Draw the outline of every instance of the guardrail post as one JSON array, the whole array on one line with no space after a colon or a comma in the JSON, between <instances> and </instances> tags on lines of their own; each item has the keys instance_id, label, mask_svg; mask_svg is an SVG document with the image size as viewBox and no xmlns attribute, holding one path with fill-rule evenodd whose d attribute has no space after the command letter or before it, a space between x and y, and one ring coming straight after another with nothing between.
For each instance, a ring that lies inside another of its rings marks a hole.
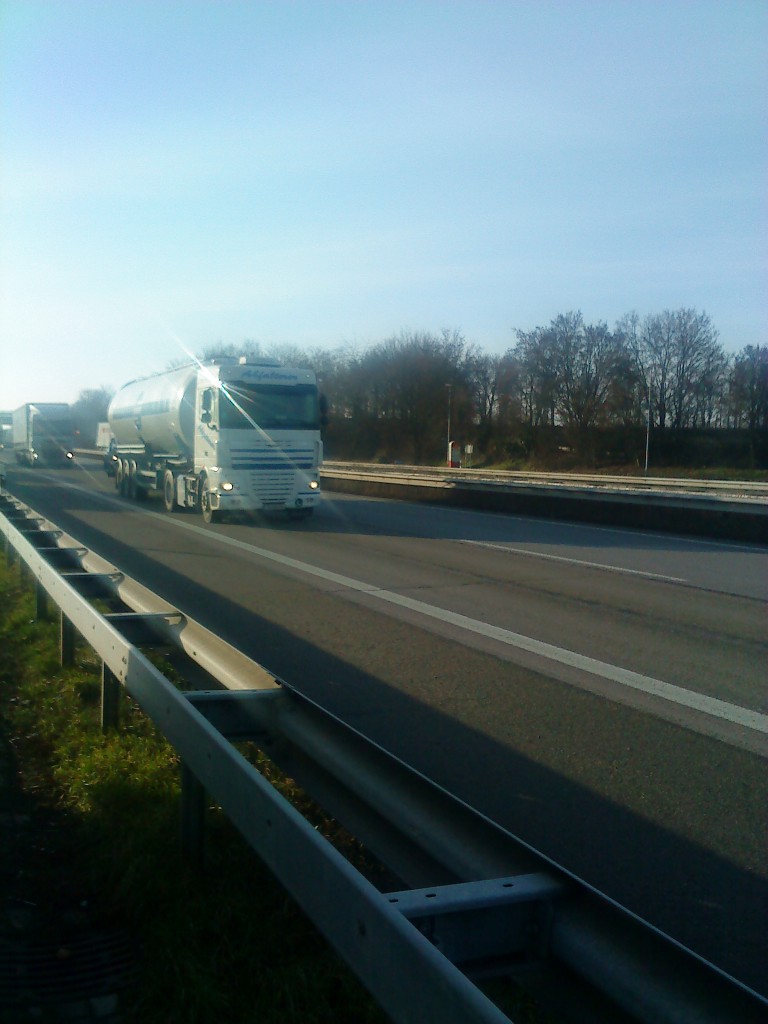
<instances>
[{"instance_id":1,"label":"guardrail post","mask_svg":"<svg viewBox=\"0 0 768 1024\"><path fill-rule=\"evenodd\" d=\"M195 867L203 866L204 856L206 793L205 788L183 761L181 767L181 845L183 858Z\"/></svg>"},{"instance_id":2,"label":"guardrail post","mask_svg":"<svg viewBox=\"0 0 768 1024\"><path fill-rule=\"evenodd\" d=\"M40 581L36 581L35 585L36 603L36 618L39 620L45 620L49 619L48 610L47 592Z\"/></svg>"},{"instance_id":3,"label":"guardrail post","mask_svg":"<svg viewBox=\"0 0 768 1024\"><path fill-rule=\"evenodd\" d=\"M102 664L101 722L102 733L106 733L118 727L119 723L119 699L122 687L119 680L104 662Z\"/></svg>"},{"instance_id":4,"label":"guardrail post","mask_svg":"<svg viewBox=\"0 0 768 1024\"><path fill-rule=\"evenodd\" d=\"M60 611L60 660L62 667L70 667L74 664L75 642L75 629L72 623L65 615L63 611Z\"/></svg>"}]
</instances>

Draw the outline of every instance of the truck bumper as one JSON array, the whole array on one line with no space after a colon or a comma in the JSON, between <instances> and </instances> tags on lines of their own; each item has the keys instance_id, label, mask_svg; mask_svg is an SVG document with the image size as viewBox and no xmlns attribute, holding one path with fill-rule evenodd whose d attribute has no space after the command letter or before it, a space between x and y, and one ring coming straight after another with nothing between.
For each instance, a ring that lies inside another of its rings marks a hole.
<instances>
[{"instance_id":1,"label":"truck bumper","mask_svg":"<svg viewBox=\"0 0 768 1024\"><path fill-rule=\"evenodd\" d=\"M257 512L261 511L268 512L288 511L315 508L320 502L320 489L303 491L292 496L287 501L271 502L260 497L235 491L229 492L218 490L210 491L210 503L213 510L224 512Z\"/></svg>"}]
</instances>

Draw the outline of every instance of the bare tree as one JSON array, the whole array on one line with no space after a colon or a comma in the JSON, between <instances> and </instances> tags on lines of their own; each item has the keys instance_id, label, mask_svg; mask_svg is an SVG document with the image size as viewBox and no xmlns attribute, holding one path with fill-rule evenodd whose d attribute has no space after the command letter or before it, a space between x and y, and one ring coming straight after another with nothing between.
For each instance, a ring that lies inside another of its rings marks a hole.
<instances>
[{"instance_id":1,"label":"bare tree","mask_svg":"<svg viewBox=\"0 0 768 1024\"><path fill-rule=\"evenodd\" d=\"M114 390L104 385L96 389L85 389L80 392L77 400L72 406L73 418L83 445L94 445L97 436L98 424L107 420L107 412Z\"/></svg>"},{"instance_id":2,"label":"bare tree","mask_svg":"<svg viewBox=\"0 0 768 1024\"><path fill-rule=\"evenodd\" d=\"M502 356L477 353L470 358L470 383L480 435L487 435L491 429L494 417L497 411L500 398L501 381L504 370L504 361Z\"/></svg>"},{"instance_id":3,"label":"bare tree","mask_svg":"<svg viewBox=\"0 0 768 1024\"><path fill-rule=\"evenodd\" d=\"M559 389L557 357L552 337L544 328L538 327L529 332L516 331L518 342L514 352L518 368L518 378L520 390L520 402L523 415L531 431L542 424L554 423Z\"/></svg>"},{"instance_id":4,"label":"bare tree","mask_svg":"<svg viewBox=\"0 0 768 1024\"><path fill-rule=\"evenodd\" d=\"M718 334L707 314L684 308L646 317L638 331L634 321L635 330L631 337L641 378L650 391L655 423L663 430L669 425L677 429L692 425L699 418L701 422L711 421L714 412L713 397L719 379L722 384L726 357L718 341ZM621 323L629 324L633 315Z\"/></svg>"},{"instance_id":5,"label":"bare tree","mask_svg":"<svg viewBox=\"0 0 768 1024\"><path fill-rule=\"evenodd\" d=\"M674 316L674 369L672 399L673 426L678 429L695 423L696 400L708 371L717 364L722 362L724 357L718 342L718 334L706 313L698 313L693 309L680 309Z\"/></svg>"},{"instance_id":6,"label":"bare tree","mask_svg":"<svg viewBox=\"0 0 768 1024\"><path fill-rule=\"evenodd\" d=\"M640 358L649 387L651 414L654 421L662 430L666 428L668 415L672 404L673 386L675 378L675 314L666 311L661 314L646 317L642 329L640 340Z\"/></svg>"},{"instance_id":7,"label":"bare tree","mask_svg":"<svg viewBox=\"0 0 768 1024\"><path fill-rule=\"evenodd\" d=\"M730 392L731 410L737 425L744 425L751 431L768 428L768 346L749 345L736 355L730 378Z\"/></svg>"},{"instance_id":8,"label":"bare tree","mask_svg":"<svg viewBox=\"0 0 768 1024\"><path fill-rule=\"evenodd\" d=\"M610 421L617 407L624 404L622 395L630 361L622 333L611 333L605 323L584 324L581 313L570 313L556 318L549 329L553 346L558 355L559 401L559 412L579 452L591 462L594 458L594 429Z\"/></svg>"},{"instance_id":9,"label":"bare tree","mask_svg":"<svg viewBox=\"0 0 768 1024\"><path fill-rule=\"evenodd\" d=\"M439 456L450 402L453 427L464 432L472 425L470 370L473 353L460 332L446 330L439 336L426 332L404 332L375 346L362 356L356 368L357 381L364 384L364 395L358 392L358 399L368 411L379 418L384 445L418 462Z\"/></svg>"},{"instance_id":10,"label":"bare tree","mask_svg":"<svg viewBox=\"0 0 768 1024\"><path fill-rule=\"evenodd\" d=\"M259 342L247 339L237 344L232 343L214 342L206 346L197 354L197 358L202 361L225 357L234 358L244 357L249 360L256 360L263 357L262 347ZM177 361L175 365L180 365L189 360Z\"/></svg>"},{"instance_id":11,"label":"bare tree","mask_svg":"<svg viewBox=\"0 0 768 1024\"><path fill-rule=\"evenodd\" d=\"M615 334L623 336L624 358L622 400L620 418L626 425L648 423L650 395L650 366L645 365L641 346L642 328L640 316L636 311L632 311L618 320L615 326Z\"/></svg>"}]
</instances>

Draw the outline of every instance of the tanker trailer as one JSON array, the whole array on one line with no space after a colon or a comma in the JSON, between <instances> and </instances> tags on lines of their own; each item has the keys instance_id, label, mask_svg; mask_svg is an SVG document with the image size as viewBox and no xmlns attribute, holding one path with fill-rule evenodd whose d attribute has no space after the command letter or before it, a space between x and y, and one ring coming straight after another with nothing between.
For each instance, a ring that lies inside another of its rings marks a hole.
<instances>
[{"instance_id":1,"label":"tanker trailer","mask_svg":"<svg viewBox=\"0 0 768 1024\"><path fill-rule=\"evenodd\" d=\"M108 411L116 489L128 498L142 499L151 491L160 491L168 512L183 508L198 509L207 524L231 513L285 513L298 519L310 516L320 499L319 472L323 457L320 430L320 399L315 374L312 370L287 368L274 361L249 362L227 358L195 363L130 382L115 394Z\"/></svg>"}]
</instances>

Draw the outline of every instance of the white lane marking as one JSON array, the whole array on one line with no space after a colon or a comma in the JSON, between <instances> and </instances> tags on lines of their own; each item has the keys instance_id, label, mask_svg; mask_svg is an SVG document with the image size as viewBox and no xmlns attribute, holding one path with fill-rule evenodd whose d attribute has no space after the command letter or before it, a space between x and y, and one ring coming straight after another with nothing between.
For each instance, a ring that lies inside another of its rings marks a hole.
<instances>
[{"instance_id":1,"label":"white lane marking","mask_svg":"<svg viewBox=\"0 0 768 1024\"><path fill-rule=\"evenodd\" d=\"M667 582L684 583L689 582L684 578L680 578L617 566L544 553L498 543L469 540L462 540L461 543L480 547L489 548L526 556L588 567L616 573L634 575Z\"/></svg>"},{"instance_id":2,"label":"white lane marking","mask_svg":"<svg viewBox=\"0 0 768 1024\"><path fill-rule=\"evenodd\" d=\"M642 692L764 734L768 734L768 715L715 698L613 665L441 608L375 586L236 539L177 519L176 525L206 538L337 585L479 635L502 642L510 646ZM144 513L168 523L168 516L146 511Z\"/></svg>"}]
</instances>

